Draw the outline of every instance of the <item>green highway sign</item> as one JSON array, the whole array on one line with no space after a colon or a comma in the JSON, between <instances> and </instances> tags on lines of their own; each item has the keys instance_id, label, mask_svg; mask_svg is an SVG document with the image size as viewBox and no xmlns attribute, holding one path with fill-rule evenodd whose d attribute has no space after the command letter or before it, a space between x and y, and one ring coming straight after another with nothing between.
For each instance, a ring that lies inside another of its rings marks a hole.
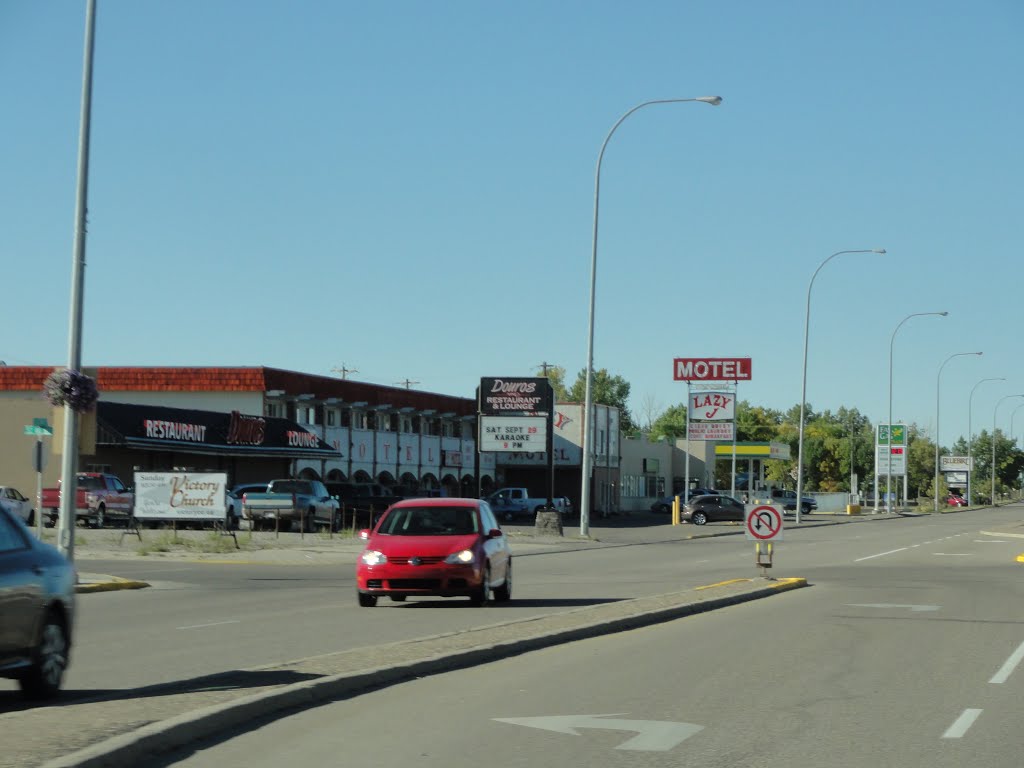
<instances>
[{"instance_id":1,"label":"green highway sign","mask_svg":"<svg viewBox=\"0 0 1024 768\"><path fill-rule=\"evenodd\" d=\"M34 436L53 436L53 429L50 427L37 426L33 425L24 427L24 434Z\"/></svg>"}]
</instances>

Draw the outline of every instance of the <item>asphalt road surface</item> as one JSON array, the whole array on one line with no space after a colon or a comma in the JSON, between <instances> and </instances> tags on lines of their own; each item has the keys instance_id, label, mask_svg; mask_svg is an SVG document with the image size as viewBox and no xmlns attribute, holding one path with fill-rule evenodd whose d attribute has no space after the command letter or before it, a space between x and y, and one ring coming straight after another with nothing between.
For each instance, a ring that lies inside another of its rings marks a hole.
<instances>
[{"instance_id":1,"label":"asphalt road surface","mask_svg":"<svg viewBox=\"0 0 1024 768\"><path fill-rule=\"evenodd\" d=\"M1020 518L1019 509L788 532L776 555L786 574L808 576L814 587L652 627L556 647L470 669L417 680L255 725L162 762L189 768L348 765L639 766L799 768L900 766L904 768L1016 768L1024 762L1019 703L1024 695L1024 584L1016 557L1024 550L1024 540L982 534L978 531ZM527 593L559 576L564 600L631 583L639 590L695 573L714 579L742 567L751 546L738 538L537 558L528 567ZM381 611L385 624L420 611Z\"/></svg>"}]
</instances>

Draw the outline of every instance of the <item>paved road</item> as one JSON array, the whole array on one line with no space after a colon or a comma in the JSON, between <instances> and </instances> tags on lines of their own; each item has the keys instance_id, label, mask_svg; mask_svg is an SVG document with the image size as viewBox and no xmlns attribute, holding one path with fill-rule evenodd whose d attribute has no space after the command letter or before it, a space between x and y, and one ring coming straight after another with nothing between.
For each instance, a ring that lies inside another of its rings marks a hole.
<instances>
[{"instance_id":1,"label":"paved road","mask_svg":"<svg viewBox=\"0 0 1024 768\"><path fill-rule=\"evenodd\" d=\"M279 664L283 660L355 647L380 648L384 643L542 615L557 616L586 605L615 607L613 600L672 591L754 574L752 544L737 535L688 542L677 538L696 529L626 528L604 537L616 546L553 554L550 546L520 546L514 604L476 610L454 601L412 601L369 610L354 606L351 561L323 566L265 566L200 564L151 559L115 562L117 575L154 578L157 587L151 590L82 596L82 627L67 694L57 708L0 714L0 727L19 736L22 756L49 739L54 719L87 727L68 743L80 744L169 716L177 705L162 691L137 687L159 680L181 680L180 689L194 697L226 684L240 692L303 679ZM1020 521L1024 509L1012 508L918 519L866 520L847 525L789 529L777 552L777 575L808 575L821 586L836 578L832 570L852 564L855 576L876 572L882 580L902 578L901 553L957 533L977 537L978 531ZM276 666L274 673L236 673L229 682L196 679L209 671L252 669L265 661ZM1024 548L1020 538L988 543L1008 563ZM107 703L74 705L75 697L106 692ZM20 707L16 696L0 692L0 709ZM307 676L329 674L329 665L304 664ZM0 753L0 765L25 765L21 762L6 762ZM719 532L739 532L722 525Z\"/></svg>"},{"instance_id":2,"label":"paved road","mask_svg":"<svg viewBox=\"0 0 1024 768\"><path fill-rule=\"evenodd\" d=\"M154 558L108 561L79 560L79 567L152 582L152 589L80 596L79 639L66 682L68 700L170 682L374 644L467 629L474 626L560 612L608 601L638 597L756 574L751 543L738 534L694 542L677 538L695 532L740 533L739 526L721 525L700 528L662 526L602 532L608 543L633 544L554 553L551 546L525 545L517 547L513 603L476 610L463 600L412 600L402 605L383 601L376 610L360 609L355 603L354 565L358 544L331 554L326 565L207 564ZM787 531L787 539L777 547L777 572L814 578L827 574L831 564L916 540L920 530L978 530L978 517L955 513L937 518L894 519ZM0 712L24 707L12 682L0 680ZM1019 513L1006 509L982 513L993 525L1015 519Z\"/></svg>"},{"instance_id":3,"label":"paved road","mask_svg":"<svg viewBox=\"0 0 1024 768\"><path fill-rule=\"evenodd\" d=\"M948 517L804 531L780 547L779 560L806 568L816 586L777 599L749 603L644 629L555 647L475 668L410 682L309 710L198 745L161 763L186 768L243 765L252 768L301 765L350 764L444 766L468 764L474 755L497 767L551 765L800 768L901 766L905 768L1016 768L1022 764L1019 703L1024 693L1024 617L1020 611L1024 588L1016 555L1024 550L1024 539L979 535L978 518ZM716 569L739 557L737 542L705 541L687 551ZM558 718L575 718L576 734L545 729L567 728ZM670 549L651 547L649 559L663 560ZM989 523L1005 521L1006 513L985 513Z\"/></svg>"}]
</instances>

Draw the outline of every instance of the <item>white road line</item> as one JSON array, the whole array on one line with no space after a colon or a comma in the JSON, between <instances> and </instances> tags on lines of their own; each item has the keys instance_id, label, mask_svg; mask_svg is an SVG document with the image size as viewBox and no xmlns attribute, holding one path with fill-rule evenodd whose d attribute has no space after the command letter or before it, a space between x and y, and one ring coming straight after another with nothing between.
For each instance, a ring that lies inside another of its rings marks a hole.
<instances>
[{"instance_id":1,"label":"white road line","mask_svg":"<svg viewBox=\"0 0 1024 768\"><path fill-rule=\"evenodd\" d=\"M996 544L1009 543L1003 540L974 540L974 543L992 544Z\"/></svg>"},{"instance_id":2,"label":"white road line","mask_svg":"<svg viewBox=\"0 0 1024 768\"><path fill-rule=\"evenodd\" d=\"M1005 682L1024 658L1024 641L1007 660L997 673L990 679L989 683L994 684L1001 684Z\"/></svg>"},{"instance_id":3,"label":"white road line","mask_svg":"<svg viewBox=\"0 0 1024 768\"><path fill-rule=\"evenodd\" d=\"M983 710L970 708L965 710L943 735L942 738L961 738L979 717Z\"/></svg>"},{"instance_id":4,"label":"white road line","mask_svg":"<svg viewBox=\"0 0 1024 768\"><path fill-rule=\"evenodd\" d=\"M970 556L970 553L949 553L937 552L932 554L935 556Z\"/></svg>"},{"instance_id":5,"label":"white road line","mask_svg":"<svg viewBox=\"0 0 1024 768\"><path fill-rule=\"evenodd\" d=\"M897 549L877 554L856 559L854 562L858 562L884 556L899 552L904 551L909 548L907 547Z\"/></svg>"},{"instance_id":6,"label":"white road line","mask_svg":"<svg viewBox=\"0 0 1024 768\"><path fill-rule=\"evenodd\" d=\"M183 626L178 627L175 629L182 630L204 628L215 626L240 623L240 620L226 620L228 621L215 622L203 624Z\"/></svg>"}]
</instances>

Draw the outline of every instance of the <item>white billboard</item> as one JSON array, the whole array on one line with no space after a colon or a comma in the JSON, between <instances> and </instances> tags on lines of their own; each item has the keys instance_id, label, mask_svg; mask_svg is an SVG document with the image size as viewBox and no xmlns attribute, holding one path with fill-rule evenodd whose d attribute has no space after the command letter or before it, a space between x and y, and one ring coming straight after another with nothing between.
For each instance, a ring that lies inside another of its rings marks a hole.
<instances>
[{"instance_id":1,"label":"white billboard","mask_svg":"<svg viewBox=\"0 0 1024 768\"><path fill-rule=\"evenodd\" d=\"M886 475L899 476L906 474L906 448L902 446L893 446L889 449L887 445L877 446L877 454L878 476L881 477ZM888 450L892 450L889 465L887 469L886 455Z\"/></svg>"},{"instance_id":2,"label":"white billboard","mask_svg":"<svg viewBox=\"0 0 1024 768\"><path fill-rule=\"evenodd\" d=\"M548 417L498 416L480 415L480 451L523 452L544 452L546 448Z\"/></svg>"},{"instance_id":3,"label":"white billboard","mask_svg":"<svg viewBox=\"0 0 1024 768\"><path fill-rule=\"evenodd\" d=\"M973 471L973 457L961 456L940 456L940 467L943 472L968 472Z\"/></svg>"},{"instance_id":4,"label":"white billboard","mask_svg":"<svg viewBox=\"0 0 1024 768\"><path fill-rule=\"evenodd\" d=\"M697 391L690 394L689 401L689 416L690 420L711 421L735 421L735 395L730 392L711 392Z\"/></svg>"},{"instance_id":5,"label":"white billboard","mask_svg":"<svg viewBox=\"0 0 1024 768\"><path fill-rule=\"evenodd\" d=\"M688 427L688 436L690 440L732 441L734 433L734 424L731 422L720 422L711 421L707 422L691 422Z\"/></svg>"},{"instance_id":6,"label":"white billboard","mask_svg":"<svg viewBox=\"0 0 1024 768\"><path fill-rule=\"evenodd\" d=\"M227 473L143 472L135 472L134 477L135 500L134 517L141 519L190 520L224 520L226 516Z\"/></svg>"}]
</instances>

